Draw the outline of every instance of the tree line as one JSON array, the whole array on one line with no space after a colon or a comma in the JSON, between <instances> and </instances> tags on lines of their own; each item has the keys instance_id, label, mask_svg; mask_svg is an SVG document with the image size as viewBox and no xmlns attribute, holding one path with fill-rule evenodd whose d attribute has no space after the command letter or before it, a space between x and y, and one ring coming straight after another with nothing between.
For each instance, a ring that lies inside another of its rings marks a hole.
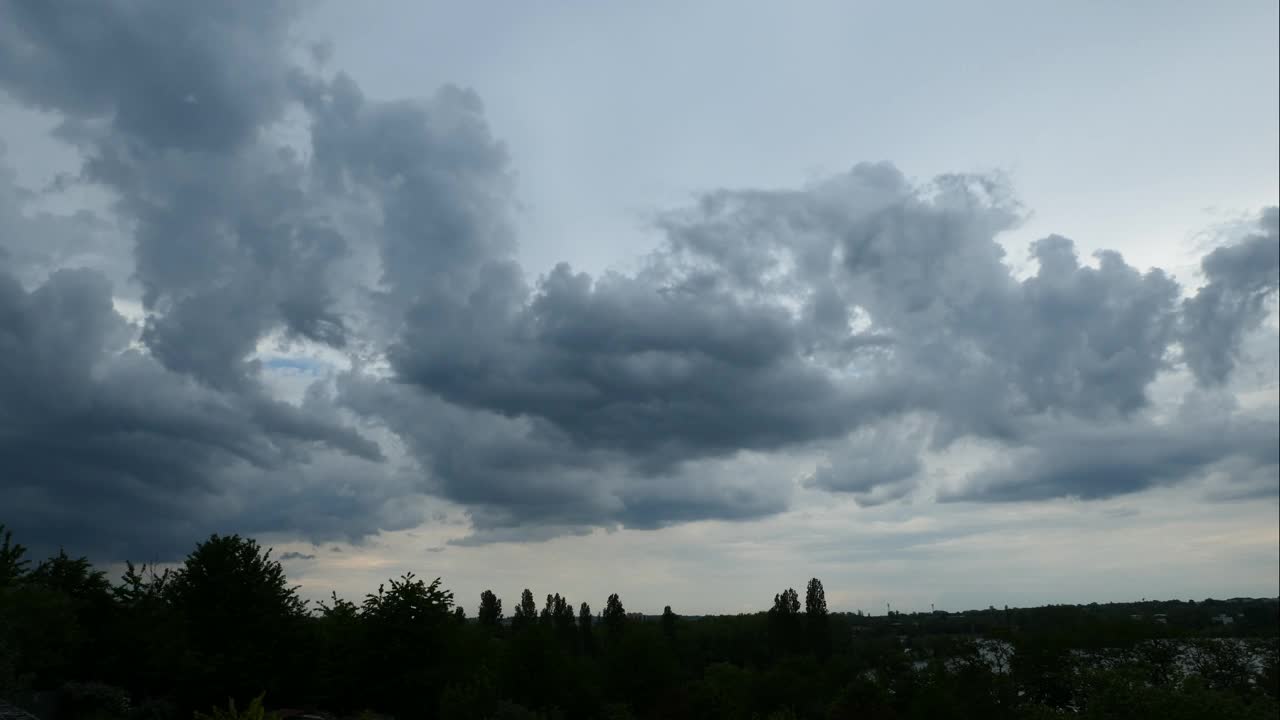
<instances>
[{"instance_id":1,"label":"tree line","mask_svg":"<svg viewBox=\"0 0 1280 720\"><path fill-rule=\"evenodd\" d=\"M173 570L130 564L114 582L85 558L59 553L36 564L0 524L0 698L21 702L47 719L80 718L158 720L296 713L330 713L333 717L456 718L774 718L937 718L1276 717L1277 708L1276 638L1280 612L1271 600L1238 604L1241 623L1253 617L1249 638L1214 637L1186 615L1160 613L1161 622L1138 622L1128 608L1062 606L1038 609L880 616L829 612L822 581L810 578L803 593L784 588L761 613L684 618L667 606L656 619L629 614L617 594L608 595L599 612L552 592L540 604L527 588L505 614L503 600L490 589L480 593L473 618L438 578L427 580L410 573L389 580L357 602L336 596L313 605L302 600L269 550L240 535L211 535Z\"/></svg>"}]
</instances>

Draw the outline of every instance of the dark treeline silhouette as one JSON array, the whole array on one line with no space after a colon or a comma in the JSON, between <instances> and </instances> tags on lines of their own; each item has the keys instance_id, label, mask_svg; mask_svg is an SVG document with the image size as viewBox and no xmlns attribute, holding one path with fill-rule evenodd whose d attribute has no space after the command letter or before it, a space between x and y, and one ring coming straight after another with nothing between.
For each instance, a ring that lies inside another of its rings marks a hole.
<instances>
[{"instance_id":1,"label":"dark treeline silhouette","mask_svg":"<svg viewBox=\"0 0 1280 720\"><path fill-rule=\"evenodd\" d=\"M263 717L263 707L287 716L473 719L527 718L887 719L898 718L1277 718L1277 600L1164 602L881 615L829 613L822 581L809 579L803 598L792 587L779 592L766 612L728 616L686 617L667 606L658 617L628 613L617 593L608 595L598 615L558 593L547 594L540 610L530 588L504 613L504 601L489 589L464 604L441 584L409 574L388 581L358 602L334 596L313 606L302 601L269 551L242 536L211 536L173 570L130 565L117 581L65 552L37 563L0 527L0 696L51 719L80 718L156 720L198 717Z\"/></svg>"}]
</instances>

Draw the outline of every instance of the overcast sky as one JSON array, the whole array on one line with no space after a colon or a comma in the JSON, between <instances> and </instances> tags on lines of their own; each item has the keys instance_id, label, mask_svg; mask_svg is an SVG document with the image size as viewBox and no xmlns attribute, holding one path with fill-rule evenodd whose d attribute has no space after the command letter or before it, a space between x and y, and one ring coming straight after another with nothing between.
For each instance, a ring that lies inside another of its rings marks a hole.
<instances>
[{"instance_id":1,"label":"overcast sky","mask_svg":"<svg viewBox=\"0 0 1280 720\"><path fill-rule=\"evenodd\" d=\"M306 596L359 595L403 571L444 579L471 613L485 587L513 603L523 587L599 604L618 591L630 610L696 613L760 610L780 589L822 577L833 610L872 610L1280 594L1280 355L1278 351L1280 60L1277 3L585 3L181 3L120 0L78 5L0 0L0 522L41 553L61 545L103 563L178 559L209 532L248 532L272 546Z\"/></svg>"}]
</instances>

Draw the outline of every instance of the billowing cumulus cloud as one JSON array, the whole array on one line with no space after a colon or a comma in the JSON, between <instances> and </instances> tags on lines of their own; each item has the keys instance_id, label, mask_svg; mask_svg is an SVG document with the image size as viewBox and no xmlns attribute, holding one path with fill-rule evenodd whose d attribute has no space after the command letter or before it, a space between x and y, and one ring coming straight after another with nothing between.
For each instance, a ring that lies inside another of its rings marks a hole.
<instances>
[{"instance_id":1,"label":"billowing cumulus cloud","mask_svg":"<svg viewBox=\"0 0 1280 720\"><path fill-rule=\"evenodd\" d=\"M1273 397L1261 409L1231 400L1232 382L1274 312L1278 270L1276 209L1263 211L1256 233L1203 257L1203 287L1186 288L1161 269L1139 270L1113 251L1082 259L1071 240L1053 235L1031 244L1032 275L1015 275L1000 239L1026 216L1002 177L955 174L915 183L888 163L866 164L798 189L718 189L658 218L659 242L634 271L590 276L571 267L522 268L517 260L515 171L473 91L447 86L426 99L372 99L348 75L316 69L291 34L291 4L228 5L157 2L102 2L75 14L42 3L4 2L0 32L0 89L12 99L59 117L56 135L81 155L78 179L110 197L109 214L36 212L15 178L0 176L0 483L6 521L30 537L79 541L102 554L169 553L209 530L273 531L312 540L353 539L422 522L420 498L442 498L467 510L473 532L462 544L546 538L604 527L652 528L705 519L742 520L783 512L801 487L876 505L911 497L926 483L928 457L974 440L997 450L995 460L947 485L939 500L996 501L1107 497L1206 476L1225 476L1221 497L1276 493L1277 423ZM262 347L334 358L299 398L283 396ZM1176 409L1153 391L1160 380L1186 376L1194 387ZM129 320L114 309L121 299L138 299L142 318Z\"/></svg>"},{"instance_id":2,"label":"billowing cumulus cloud","mask_svg":"<svg viewBox=\"0 0 1280 720\"><path fill-rule=\"evenodd\" d=\"M332 420L322 402L296 406L257 395L238 396L221 392L165 368L143 349L128 343L137 330L113 310L108 282L92 270L60 270L28 293L9 275L0 273L0 463L4 468L5 523L39 540L46 537L117 551L170 553L188 545L192 535L227 527L262 532L280 528L317 536L362 534L398 520L386 500L392 477L375 485L358 483L375 471L381 456L378 445ZM358 474L336 478L336 467Z\"/></svg>"},{"instance_id":3,"label":"billowing cumulus cloud","mask_svg":"<svg viewBox=\"0 0 1280 720\"><path fill-rule=\"evenodd\" d=\"M1276 298L1277 269L1280 265L1280 213L1273 207L1264 211L1257 230L1234 245L1217 248L1204 257L1201 264L1207 284L1198 290L1195 296L1184 301L1185 330L1183 344L1187 364L1203 383L1223 383L1235 365L1245 334L1259 326L1267 315L1269 303Z\"/></svg>"}]
</instances>

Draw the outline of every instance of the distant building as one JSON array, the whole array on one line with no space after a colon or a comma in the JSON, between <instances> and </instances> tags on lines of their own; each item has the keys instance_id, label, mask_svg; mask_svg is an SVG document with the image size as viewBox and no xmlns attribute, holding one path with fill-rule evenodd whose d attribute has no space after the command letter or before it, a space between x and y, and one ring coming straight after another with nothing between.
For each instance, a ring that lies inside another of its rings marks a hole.
<instances>
[{"instance_id":1,"label":"distant building","mask_svg":"<svg viewBox=\"0 0 1280 720\"><path fill-rule=\"evenodd\" d=\"M1167 624L1168 620L1167 615L1162 613L1153 615L1153 620L1158 624Z\"/></svg>"},{"instance_id":2,"label":"distant building","mask_svg":"<svg viewBox=\"0 0 1280 720\"><path fill-rule=\"evenodd\" d=\"M1234 617L1227 614L1220 614L1212 618L1214 624L1229 625L1234 623Z\"/></svg>"}]
</instances>

